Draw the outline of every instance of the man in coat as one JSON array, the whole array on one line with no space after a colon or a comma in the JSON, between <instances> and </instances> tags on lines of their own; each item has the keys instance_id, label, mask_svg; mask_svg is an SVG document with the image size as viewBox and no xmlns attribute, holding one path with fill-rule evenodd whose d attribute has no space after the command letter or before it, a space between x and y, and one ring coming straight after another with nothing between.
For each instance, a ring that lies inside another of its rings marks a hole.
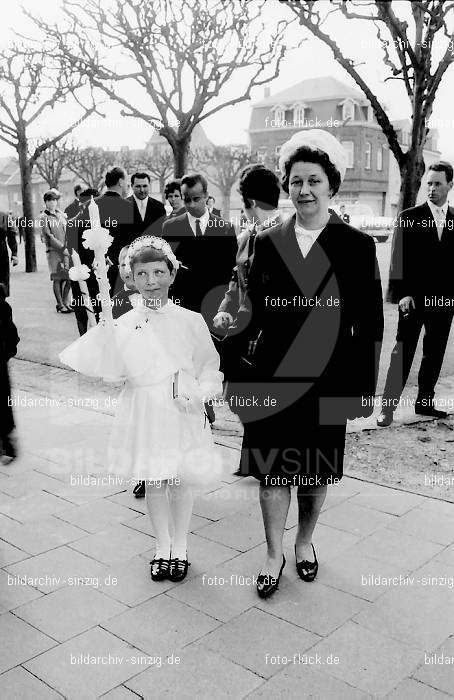
<instances>
[{"instance_id":1,"label":"man in coat","mask_svg":"<svg viewBox=\"0 0 454 700\"><path fill-rule=\"evenodd\" d=\"M409 375L421 330L424 326L423 355L418 376L418 393L415 405L415 413L436 418L446 417L446 412L436 409L434 402L435 386L439 376L450 331L454 307L454 278L453 271L454 249L454 210L448 206L447 197L453 183L453 168L448 162L440 161L430 166L427 180L428 198L424 204L402 211L397 220L393 239L388 296L388 301L399 305L399 317L396 340L392 355L382 399L382 411L376 423L383 428L390 425Z\"/></svg>"},{"instance_id":2,"label":"man in coat","mask_svg":"<svg viewBox=\"0 0 454 700\"><path fill-rule=\"evenodd\" d=\"M210 213L206 205L207 183L202 174L196 173L182 177L181 190L186 212L180 216L166 220L163 225L162 235L170 244L176 256L185 268L179 270L172 288L172 297L183 306L202 314L210 329L213 330L213 319L218 309L230 280L236 257L237 241L234 227L228 222Z\"/></svg>"},{"instance_id":3,"label":"man in coat","mask_svg":"<svg viewBox=\"0 0 454 700\"><path fill-rule=\"evenodd\" d=\"M64 212L69 220L77 216L83 205L80 199L80 195L84 188L78 183L74 188L74 193L75 197L73 201L65 208Z\"/></svg>"},{"instance_id":4,"label":"man in coat","mask_svg":"<svg viewBox=\"0 0 454 700\"><path fill-rule=\"evenodd\" d=\"M187 308L202 314L213 335L213 339L221 357L221 371L222 369L222 337L226 334L219 332L214 334L213 321L230 280L237 254L237 241L234 227L228 222L210 213L207 207L207 180L199 173L185 175L181 181L181 193L187 211L183 215L168 219L163 224L162 235L170 244L177 258L184 267L179 269L171 290L173 301ZM211 407L206 407L209 417L212 422L215 418Z\"/></svg>"},{"instance_id":5,"label":"man in coat","mask_svg":"<svg viewBox=\"0 0 454 700\"><path fill-rule=\"evenodd\" d=\"M163 222L166 216L165 206L161 202L149 196L150 180L150 176L145 172L136 172L131 177L131 185L134 193L127 199L132 203L133 209L133 225L132 230L135 234L135 238L141 235L149 235L160 236Z\"/></svg>"}]
</instances>

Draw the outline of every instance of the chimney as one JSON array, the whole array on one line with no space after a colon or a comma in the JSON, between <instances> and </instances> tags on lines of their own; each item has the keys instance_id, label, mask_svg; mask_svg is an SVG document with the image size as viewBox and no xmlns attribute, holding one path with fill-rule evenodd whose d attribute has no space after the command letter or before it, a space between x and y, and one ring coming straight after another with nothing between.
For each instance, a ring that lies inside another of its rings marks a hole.
<instances>
[{"instance_id":1,"label":"chimney","mask_svg":"<svg viewBox=\"0 0 454 700\"><path fill-rule=\"evenodd\" d=\"M264 88L264 98L268 98L270 95L270 89L268 86Z\"/></svg>"}]
</instances>

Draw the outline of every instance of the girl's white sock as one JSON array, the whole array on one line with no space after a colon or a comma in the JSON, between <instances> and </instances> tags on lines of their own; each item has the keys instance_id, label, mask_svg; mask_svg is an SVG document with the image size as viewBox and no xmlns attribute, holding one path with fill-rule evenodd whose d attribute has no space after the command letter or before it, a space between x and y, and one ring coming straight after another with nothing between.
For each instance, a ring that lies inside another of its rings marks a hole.
<instances>
[{"instance_id":1,"label":"girl's white sock","mask_svg":"<svg viewBox=\"0 0 454 700\"><path fill-rule=\"evenodd\" d=\"M169 487L169 502L174 531L172 545L171 549L172 553L172 558L187 559L187 539L193 507L193 493L189 486L179 485L174 484Z\"/></svg>"},{"instance_id":2,"label":"girl's white sock","mask_svg":"<svg viewBox=\"0 0 454 700\"><path fill-rule=\"evenodd\" d=\"M169 519L170 513L168 496L167 492L168 486L164 481L159 487L156 483L146 484L146 501L154 535L156 539L156 547L155 558L162 558L166 559L170 558L171 540L169 529Z\"/></svg>"}]
</instances>

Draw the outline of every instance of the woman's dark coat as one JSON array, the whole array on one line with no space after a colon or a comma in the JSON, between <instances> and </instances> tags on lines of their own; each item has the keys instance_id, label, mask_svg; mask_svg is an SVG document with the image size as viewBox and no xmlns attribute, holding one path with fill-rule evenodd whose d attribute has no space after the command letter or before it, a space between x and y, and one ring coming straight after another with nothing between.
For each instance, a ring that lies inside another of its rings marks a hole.
<instances>
[{"instance_id":1,"label":"woman's dark coat","mask_svg":"<svg viewBox=\"0 0 454 700\"><path fill-rule=\"evenodd\" d=\"M248 298L252 314L249 329L250 338L259 335L252 361L254 366L250 383L238 387L236 401L246 397L252 405L241 410L244 432L242 458L239 473L262 478L266 475L318 475L322 477L342 477L346 419L372 414L383 332L383 308L381 284L373 240L344 222L334 213L304 259L295 236L295 216L256 236L253 261L248 282Z\"/></svg>"}]
</instances>

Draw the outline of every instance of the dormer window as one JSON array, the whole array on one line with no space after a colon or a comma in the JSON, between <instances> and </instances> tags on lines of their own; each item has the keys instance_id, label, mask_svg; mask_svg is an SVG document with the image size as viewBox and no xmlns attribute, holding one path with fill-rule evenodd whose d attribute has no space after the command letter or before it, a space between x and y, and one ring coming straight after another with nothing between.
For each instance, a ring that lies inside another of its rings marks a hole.
<instances>
[{"instance_id":1,"label":"dormer window","mask_svg":"<svg viewBox=\"0 0 454 700\"><path fill-rule=\"evenodd\" d=\"M352 99L346 99L342 104L342 120L344 121L348 120L350 121L354 120L355 116L355 105Z\"/></svg>"},{"instance_id":2,"label":"dormer window","mask_svg":"<svg viewBox=\"0 0 454 700\"><path fill-rule=\"evenodd\" d=\"M274 119L276 123L276 125L278 124L282 124L284 123L285 115L285 108L280 106L279 106L275 108L274 113Z\"/></svg>"},{"instance_id":3,"label":"dormer window","mask_svg":"<svg viewBox=\"0 0 454 700\"><path fill-rule=\"evenodd\" d=\"M293 118L294 126L301 127L304 125L305 117L305 106L303 105L295 105L293 111Z\"/></svg>"}]
</instances>

